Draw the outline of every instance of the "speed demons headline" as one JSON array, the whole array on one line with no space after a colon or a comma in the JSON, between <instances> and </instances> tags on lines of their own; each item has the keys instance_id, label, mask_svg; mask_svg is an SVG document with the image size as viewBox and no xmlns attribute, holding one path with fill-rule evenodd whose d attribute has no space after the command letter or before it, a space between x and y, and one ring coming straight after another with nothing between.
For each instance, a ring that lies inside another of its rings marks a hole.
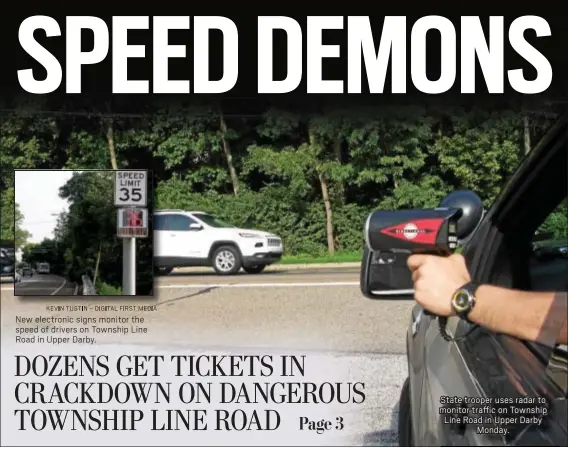
<instances>
[{"instance_id":1,"label":"speed demons headline","mask_svg":"<svg viewBox=\"0 0 569 449\"><path fill-rule=\"evenodd\" d=\"M443 94L458 85L461 93L476 93L475 68L479 63L487 91L493 94L504 93L505 85L522 94L536 94L546 91L552 82L552 68L548 59L527 40L524 33L531 29L535 41L552 35L548 21L538 16L519 16L506 27L503 16L491 16L485 32L480 16L461 16L459 33L449 18L431 15L409 23L405 16L386 16L381 30L373 29L367 16L313 16L307 17L304 29L294 18L283 16L258 16L257 21L257 48L250 51L257 54L257 93L281 94L296 91L301 84L306 86L306 93L325 94L362 93L362 82L367 82L370 93L386 93L386 79L389 73L391 93L407 93L409 81L418 91L429 94ZM44 67L48 74L39 78L32 68L23 68L17 72L20 87L31 94L49 94L64 85L66 93L82 93L82 67L98 64L110 57L112 65L112 92L119 94L213 94L230 92L236 84L239 76L239 29L230 18L219 16L115 16L109 24L100 18L91 16L66 16L64 32L57 19L47 16L31 16L20 24L18 38L22 49ZM437 80L427 78L427 33L432 30L440 32L440 75ZM214 80L209 72L210 30L220 30L223 36L222 75ZM172 58L187 58L187 45L193 46L193 73L185 80L169 79L168 62ZM36 30L43 30L48 39L65 36L65 63L59 60L33 36ZM129 79L127 72L129 62L137 58L148 58L152 63L152 80ZM329 58L343 58L347 63L346 79L328 79L323 76L323 61ZM521 67L504 70L504 51L510 48L534 68L538 75L525 73ZM346 54L341 54L340 45L324 44L323 36L327 30L343 30L347 36ZM131 30L148 30L152 38L152 48L127 42ZM169 43L169 30L189 30L186 45ZM273 51L275 32L286 33L286 52ZM82 48L82 30L91 30L95 46L87 50ZM283 61L286 57L286 74L277 78L273 72L273 60ZM307 61L303 68L303 55Z\"/></svg>"}]
</instances>

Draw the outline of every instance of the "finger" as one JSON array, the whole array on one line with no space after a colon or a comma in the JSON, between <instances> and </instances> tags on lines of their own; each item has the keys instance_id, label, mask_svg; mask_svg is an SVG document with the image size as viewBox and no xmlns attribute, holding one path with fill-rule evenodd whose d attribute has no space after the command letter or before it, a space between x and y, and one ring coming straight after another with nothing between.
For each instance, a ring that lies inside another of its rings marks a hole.
<instances>
[{"instance_id":1,"label":"finger","mask_svg":"<svg viewBox=\"0 0 569 449\"><path fill-rule=\"evenodd\" d=\"M412 272L412 279L415 284L417 281L421 276L420 270L418 269L417 269Z\"/></svg>"},{"instance_id":2,"label":"finger","mask_svg":"<svg viewBox=\"0 0 569 449\"><path fill-rule=\"evenodd\" d=\"M420 266L428 260L428 258L433 257L429 255L419 254L415 254L417 255L410 255L407 261L407 264L410 270L413 271L420 267Z\"/></svg>"}]
</instances>

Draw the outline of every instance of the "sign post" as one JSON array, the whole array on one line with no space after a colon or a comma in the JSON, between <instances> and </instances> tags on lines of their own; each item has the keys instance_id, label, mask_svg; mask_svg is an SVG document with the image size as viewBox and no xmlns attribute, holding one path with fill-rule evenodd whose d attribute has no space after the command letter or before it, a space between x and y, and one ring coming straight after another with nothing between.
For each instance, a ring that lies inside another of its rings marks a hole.
<instances>
[{"instance_id":1,"label":"sign post","mask_svg":"<svg viewBox=\"0 0 569 449\"><path fill-rule=\"evenodd\" d=\"M147 170L117 170L115 173L114 202L117 207L117 236L123 239L123 274L122 291L123 295L136 295L136 238L143 238L148 236L147 185Z\"/></svg>"},{"instance_id":2,"label":"sign post","mask_svg":"<svg viewBox=\"0 0 569 449\"><path fill-rule=\"evenodd\" d=\"M136 238L123 238L123 270L122 293L124 295L136 295Z\"/></svg>"}]
</instances>

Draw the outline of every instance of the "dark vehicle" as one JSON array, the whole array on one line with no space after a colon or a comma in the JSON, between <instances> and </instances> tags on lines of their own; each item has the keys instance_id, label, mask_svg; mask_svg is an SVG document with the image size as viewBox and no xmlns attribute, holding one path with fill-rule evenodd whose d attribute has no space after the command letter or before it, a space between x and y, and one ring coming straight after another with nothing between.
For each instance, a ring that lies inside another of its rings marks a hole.
<instances>
[{"instance_id":1,"label":"dark vehicle","mask_svg":"<svg viewBox=\"0 0 569 449\"><path fill-rule=\"evenodd\" d=\"M558 345L554 348L504 335L496 334L457 317L449 317L446 322L426 314L419 305L414 305L407 335L408 376L402 388L399 407L399 443L403 446L443 446L447 445L470 446L512 445L517 446L567 446L568 405L567 400L567 346ZM535 240L536 233L552 217L566 216L568 173L567 116L555 125L523 162L462 247L472 278L476 282L529 291L567 291L567 235L555 237L559 243L548 246ZM441 411L441 407L453 408L450 402L471 397L485 405L484 399L505 398L513 400L540 397L547 405L547 412L539 425L518 419L515 423L493 427L507 429L507 434L485 431L477 417L454 405L455 412ZM375 262L367 245L362 270L362 291L366 297L385 299L412 299L413 284L408 271L403 275L403 263L389 272L391 278L384 276L382 282L374 282L374 269L384 273L390 261L386 259ZM380 291L374 292L373 282Z\"/></svg>"},{"instance_id":2,"label":"dark vehicle","mask_svg":"<svg viewBox=\"0 0 569 449\"><path fill-rule=\"evenodd\" d=\"M22 276L24 277L28 276L31 277L34 275L34 271L31 267L27 266L27 267L22 268Z\"/></svg>"},{"instance_id":3,"label":"dark vehicle","mask_svg":"<svg viewBox=\"0 0 569 449\"><path fill-rule=\"evenodd\" d=\"M3 240L1 241L0 242L0 250L11 259L15 260L15 251L14 242L12 241L7 240Z\"/></svg>"},{"instance_id":4,"label":"dark vehicle","mask_svg":"<svg viewBox=\"0 0 569 449\"><path fill-rule=\"evenodd\" d=\"M11 257L2 249L0 249L0 277L3 278L7 277L14 278L15 276L15 260Z\"/></svg>"},{"instance_id":5,"label":"dark vehicle","mask_svg":"<svg viewBox=\"0 0 569 449\"><path fill-rule=\"evenodd\" d=\"M567 239L561 240L554 240L545 239L541 240L534 241L534 247L533 251L536 259L541 260L548 260L560 258L567 257L568 245Z\"/></svg>"}]
</instances>

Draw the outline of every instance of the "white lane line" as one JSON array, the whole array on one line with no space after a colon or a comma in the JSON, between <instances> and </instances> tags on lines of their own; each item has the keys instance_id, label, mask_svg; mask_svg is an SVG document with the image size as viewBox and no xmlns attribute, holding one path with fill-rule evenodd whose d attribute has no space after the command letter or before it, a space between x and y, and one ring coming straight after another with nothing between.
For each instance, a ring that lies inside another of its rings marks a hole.
<instances>
[{"instance_id":1,"label":"white lane line","mask_svg":"<svg viewBox=\"0 0 569 449\"><path fill-rule=\"evenodd\" d=\"M253 283L231 284L176 284L156 285L155 288L160 289L194 288L265 288L288 287L324 287L347 286L359 286L360 282L315 282L311 283Z\"/></svg>"},{"instance_id":2,"label":"white lane line","mask_svg":"<svg viewBox=\"0 0 569 449\"><path fill-rule=\"evenodd\" d=\"M64 279L62 284L53 292L49 295L56 295L63 287L67 282L67 281L68 280Z\"/></svg>"}]
</instances>

